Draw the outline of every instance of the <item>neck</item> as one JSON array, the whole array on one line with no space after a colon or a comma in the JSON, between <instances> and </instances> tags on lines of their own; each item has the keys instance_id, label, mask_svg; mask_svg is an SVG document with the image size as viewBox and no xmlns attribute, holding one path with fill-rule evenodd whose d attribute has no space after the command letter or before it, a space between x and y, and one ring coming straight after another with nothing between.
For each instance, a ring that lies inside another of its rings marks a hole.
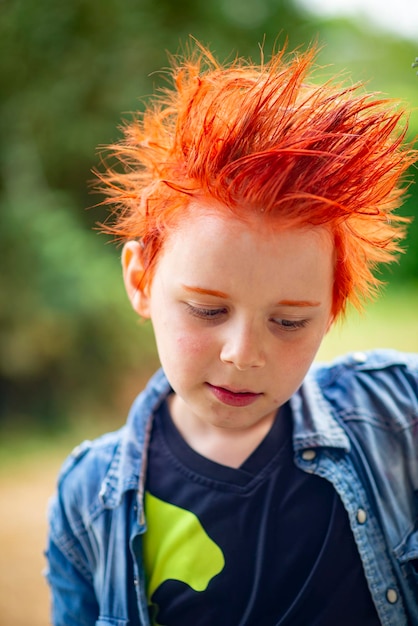
<instances>
[{"instance_id":1,"label":"neck","mask_svg":"<svg viewBox=\"0 0 418 626\"><path fill-rule=\"evenodd\" d=\"M169 400L169 407L174 424L188 445L199 454L217 463L234 468L239 468L258 446L270 430L276 414L271 414L250 427L239 429L225 428L206 423L193 416L188 415L187 411L182 412L178 396L171 396Z\"/></svg>"}]
</instances>

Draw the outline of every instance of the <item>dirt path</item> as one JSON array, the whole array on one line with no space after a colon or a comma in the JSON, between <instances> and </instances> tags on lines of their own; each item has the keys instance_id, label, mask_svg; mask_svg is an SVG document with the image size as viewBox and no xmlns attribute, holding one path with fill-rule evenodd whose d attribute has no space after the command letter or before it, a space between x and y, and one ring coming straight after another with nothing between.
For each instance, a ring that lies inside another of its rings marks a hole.
<instances>
[{"instance_id":1,"label":"dirt path","mask_svg":"<svg viewBox=\"0 0 418 626\"><path fill-rule=\"evenodd\" d=\"M48 500L53 492L57 473L63 457L50 459L46 458L38 458L16 464L12 463L9 469L2 468L0 472L0 499L1 505L0 528L0 626L46 626L49 622L49 591L42 574L45 564L43 553L46 535L46 512Z\"/></svg>"}]
</instances>

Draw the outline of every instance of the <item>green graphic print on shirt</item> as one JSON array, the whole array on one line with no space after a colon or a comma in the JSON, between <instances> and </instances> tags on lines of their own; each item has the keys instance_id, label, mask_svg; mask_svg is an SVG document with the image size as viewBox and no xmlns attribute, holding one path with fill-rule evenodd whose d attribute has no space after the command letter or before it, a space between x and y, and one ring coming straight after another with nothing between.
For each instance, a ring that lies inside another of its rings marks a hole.
<instances>
[{"instance_id":1,"label":"green graphic print on shirt","mask_svg":"<svg viewBox=\"0 0 418 626\"><path fill-rule=\"evenodd\" d=\"M221 572L225 564L224 556L220 548L207 534L196 515L184 509L163 501L146 491L145 498L145 506L148 528L144 538L144 563L148 581L148 603L152 604L152 596L155 590L163 583L168 580L177 580L189 585L192 589L198 592L204 591L215 576Z\"/></svg>"}]
</instances>

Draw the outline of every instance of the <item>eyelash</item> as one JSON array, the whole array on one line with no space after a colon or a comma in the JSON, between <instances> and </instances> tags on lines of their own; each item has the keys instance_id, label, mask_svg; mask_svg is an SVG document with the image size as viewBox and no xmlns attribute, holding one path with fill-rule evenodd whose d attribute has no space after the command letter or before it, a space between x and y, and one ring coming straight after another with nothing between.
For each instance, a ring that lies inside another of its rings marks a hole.
<instances>
[{"instance_id":1,"label":"eyelash","mask_svg":"<svg viewBox=\"0 0 418 626\"><path fill-rule=\"evenodd\" d=\"M191 315L200 319L211 321L217 320L227 312L227 308L218 308L214 309L197 307L187 303L187 308ZM294 331L306 327L310 320L304 319L300 320L278 319L272 318L272 322L280 327L280 329L287 331Z\"/></svg>"},{"instance_id":2,"label":"eyelash","mask_svg":"<svg viewBox=\"0 0 418 626\"><path fill-rule=\"evenodd\" d=\"M190 313L194 316L201 319L205 319L209 321L217 319L228 311L224 308L213 309L196 307L190 304L187 304L187 307Z\"/></svg>"},{"instance_id":3,"label":"eyelash","mask_svg":"<svg viewBox=\"0 0 418 626\"><path fill-rule=\"evenodd\" d=\"M274 319L276 320L272 320L279 325L279 326L285 330L287 330L291 331L300 329L306 327L309 322L309 320L305 319L299 320L279 319L281 320Z\"/></svg>"}]
</instances>

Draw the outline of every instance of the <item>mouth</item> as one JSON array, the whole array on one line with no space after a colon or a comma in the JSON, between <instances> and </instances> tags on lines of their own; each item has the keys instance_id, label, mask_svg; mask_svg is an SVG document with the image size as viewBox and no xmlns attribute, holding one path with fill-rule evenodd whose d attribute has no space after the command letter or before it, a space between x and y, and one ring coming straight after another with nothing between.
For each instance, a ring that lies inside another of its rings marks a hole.
<instances>
[{"instance_id":1,"label":"mouth","mask_svg":"<svg viewBox=\"0 0 418 626\"><path fill-rule=\"evenodd\" d=\"M211 392L215 397L219 401L230 406L243 407L250 405L263 395L262 393L258 393L246 390L235 390L219 386L212 385L208 382L207 385Z\"/></svg>"}]
</instances>

